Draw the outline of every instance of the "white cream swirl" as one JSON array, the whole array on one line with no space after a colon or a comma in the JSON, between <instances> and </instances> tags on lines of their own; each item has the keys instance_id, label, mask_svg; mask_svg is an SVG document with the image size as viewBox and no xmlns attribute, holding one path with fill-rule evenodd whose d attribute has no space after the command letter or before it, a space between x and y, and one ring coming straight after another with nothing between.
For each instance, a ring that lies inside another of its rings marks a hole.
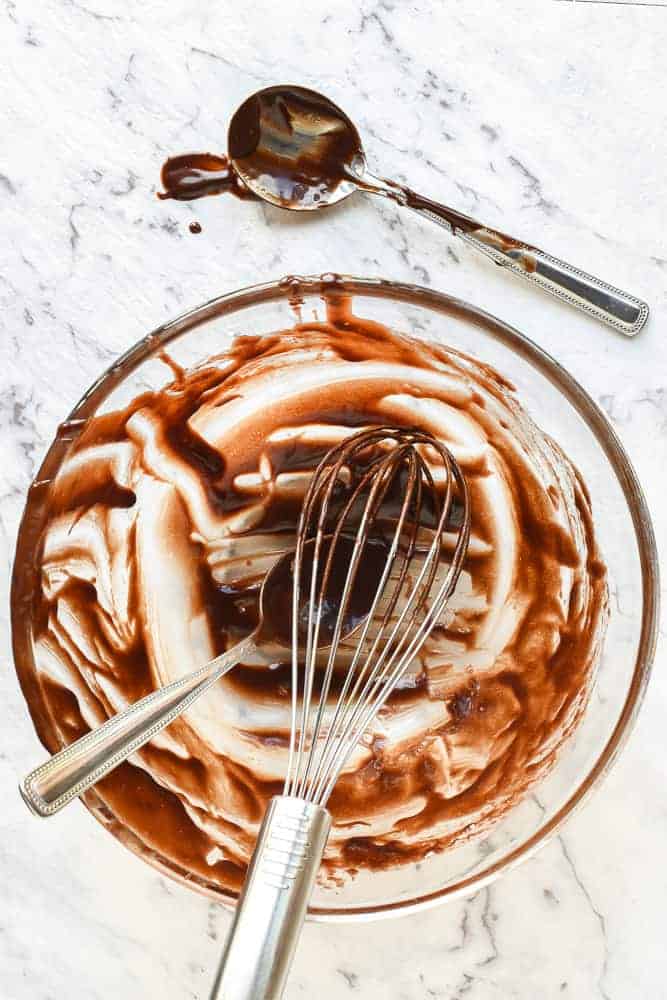
<instances>
[{"instance_id":1,"label":"white cream swirl","mask_svg":"<svg viewBox=\"0 0 667 1000\"><path fill-rule=\"evenodd\" d=\"M36 644L36 668L51 718L41 737L55 748L149 691L197 668L254 625L258 583L275 560L292 546L296 514L315 463L328 448L366 423L403 425L428 430L449 446L469 480L474 518L469 554L445 624L432 634L421 655L348 763L330 803L335 822L326 857L331 874L421 857L452 842L472 823L502 814L543 773L583 709L604 625L606 590L585 492L567 458L533 424L501 376L459 353L414 341L337 308L325 323L302 324L270 337L239 339L225 358L213 359L116 415L91 421L55 481L40 561L43 627ZM279 651L272 669L260 660L227 677L99 789L115 830L194 879L226 891L239 885L268 796L279 790L286 764L289 694Z\"/></svg>"}]
</instances>

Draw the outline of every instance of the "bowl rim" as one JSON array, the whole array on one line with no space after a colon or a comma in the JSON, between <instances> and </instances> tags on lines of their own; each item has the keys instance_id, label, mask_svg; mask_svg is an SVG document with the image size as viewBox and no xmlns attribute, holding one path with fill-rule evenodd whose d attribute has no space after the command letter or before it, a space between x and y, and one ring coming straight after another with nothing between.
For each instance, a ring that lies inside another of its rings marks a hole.
<instances>
[{"instance_id":1,"label":"bowl rim","mask_svg":"<svg viewBox=\"0 0 667 1000\"><path fill-rule=\"evenodd\" d=\"M588 799L609 773L633 729L645 694L655 654L659 623L659 572L657 548L651 518L642 488L624 447L603 411L574 377L554 357L514 327L474 305L434 289L385 279L328 274L317 276L294 276L249 286L218 296L161 325L138 341L101 374L79 400L60 429L85 421L130 373L169 344L200 324L257 305L283 299L297 305L303 295L324 295L336 292L386 299L420 306L442 314L457 315L479 326L535 368L561 392L591 430L607 458L623 492L633 525L639 555L643 603L641 628L632 677L618 721L594 765L557 812L526 841L477 874L462 878L454 884L413 898L372 905L337 907L310 907L309 920L343 923L405 915L434 907L444 901L472 894L534 855ZM11 626L15 667L37 734L43 743L47 711L30 665L24 663L25 651L30 649L30 616L21 613L28 598L21 568L34 554L33 544L44 524L45 490L65 455L70 439L60 434L54 438L29 489L17 537L11 588ZM236 904L233 896L214 891L177 870L166 860L149 853L141 858L162 872L228 906ZM86 807L108 828L107 808L93 790L84 799Z\"/></svg>"}]
</instances>

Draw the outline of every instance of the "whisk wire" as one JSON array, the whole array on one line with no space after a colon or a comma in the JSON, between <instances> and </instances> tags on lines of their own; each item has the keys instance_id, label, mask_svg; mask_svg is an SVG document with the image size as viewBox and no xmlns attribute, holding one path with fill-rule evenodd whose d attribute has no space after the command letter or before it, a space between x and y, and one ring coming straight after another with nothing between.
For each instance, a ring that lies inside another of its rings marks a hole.
<instances>
[{"instance_id":1,"label":"whisk wire","mask_svg":"<svg viewBox=\"0 0 667 1000\"><path fill-rule=\"evenodd\" d=\"M408 477L405 494L389 550L384 571L376 589L373 601L363 625L352 659L346 670L345 677L329 727L327 746L321 752L318 764L312 779L309 797L316 801L320 780L327 766L328 756L336 745L341 728L345 725L350 704L354 704L375 651L382 640L385 629L398 600L408 571L409 559L416 543L417 520L413 519L413 529L408 539L408 557L401 561L398 577L364 663L360 670L356 669L365 647L366 640L379 604L384 599L387 582L395 566L397 555L416 488L417 492L415 507L418 513L421 508L421 483L417 473L416 455L413 450L408 455Z\"/></svg>"},{"instance_id":2,"label":"whisk wire","mask_svg":"<svg viewBox=\"0 0 667 1000\"><path fill-rule=\"evenodd\" d=\"M341 470L358 452L369 449L387 436L384 430L359 432L328 453L321 461L316 469L303 505L298 527L293 576L292 625L292 712L288 764L284 793L298 795L302 787L301 772L305 754L314 672L308 665L312 664L319 634L320 614L315 618L309 613L306 641L304 679L301 718L301 724L297 727L299 676L299 664L301 592L301 569L303 562L303 552L308 536L308 527L315 507L319 512L310 584L309 609L313 610L319 569L319 559L324 533L324 529L333 493L340 480ZM360 490L360 486L369 481L382 456L370 463L363 481L350 499L350 507ZM298 750L294 748L297 728L299 733ZM297 758L296 774L293 775L295 754Z\"/></svg>"},{"instance_id":3,"label":"whisk wire","mask_svg":"<svg viewBox=\"0 0 667 1000\"><path fill-rule=\"evenodd\" d=\"M422 647L455 588L468 545L470 529L470 499L465 479L449 450L429 434L419 431L383 427L357 432L326 455L316 469L301 512L293 567L291 728L285 792L322 806L327 802L351 752ZM350 603L370 539L377 536L386 547L386 561L362 623L344 638L357 637L330 718L325 725L333 679ZM328 590L341 539L354 535L354 542L346 571L317 700L313 706L319 642L324 614L329 612ZM457 538L445 578L433 592L442 562L443 537L453 529ZM433 453L445 469L444 497L440 495L425 456ZM313 544L307 606L302 606L305 545ZM425 556L420 540L426 527L422 519L428 497L432 538ZM393 487L403 491L399 511L383 512L383 505ZM301 625L307 612L304 658L301 666ZM455 494L461 506L460 524L452 515ZM345 502L337 506L342 487L350 491ZM354 465L370 455L361 474ZM389 543L387 524L393 525Z\"/></svg>"},{"instance_id":4,"label":"whisk wire","mask_svg":"<svg viewBox=\"0 0 667 1000\"><path fill-rule=\"evenodd\" d=\"M375 699L362 711L365 704L363 695L359 698L357 718L352 721L345 732L337 743L336 752L328 763L329 773L329 780L323 788L318 788L317 798L311 799L319 804L326 804L340 775L351 750L360 740L372 720L400 681L407 667L417 654L430 633L432 627L437 622L454 590L460 571L460 563L463 559L467 547L469 526L460 535L455 554L459 562L453 560L445 580L437 597L409 647L396 665L389 680L383 683Z\"/></svg>"},{"instance_id":5,"label":"whisk wire","mask_svg":"<svg viewBox=\"0 0 667 1000\"><path fill-rule=\"evenodd\" d=\"M369 528L391 484L390 472L395 468L396 456L389 454L371 471L367 472L353 492L339 518L329 546L325 571L319 591L319 600L316 615L321 618L322 606L328 592L328 582L336 553L336 546L345 529L347 518L367 483L372 482L357 531L339 607L320 694L319 704L314 724L308 737L311 749L301 785L302 790L308 786L312 770L316 763L321 729L343 628L348 611L351 594L358 575L361 558L369 537ZM366 617L363 630L367 631L384 589L384 583L391 570L391 563L388 557L381 581L376 588L374 601ZM347 670L347 680L354 675L354 663ZM399 451L409 456L410 446L406 445ZM318 534L326 530L326 524L319 523ZM362 650L363 636L357 643L357 651ZM314 669L314 658L307 663L310 670ZM338 697L339 706L343 696L341 692ZM312 648L317 650L317 641Z\"/></svg>"},{"instance_id":6,"label":"whisk wire","mask_svg":"<svg viewBox=\"0 0 667 1000\"><path fill-rule=\"evenodd\" d=\"M304 760L307 734L307 720L309 716L314 676L312 671L304 671L304 683L297 755L297 771L292 780L297 713L301 611L301 569L308 526L313 508L318 500L318 491L316 487L321 476L325 492L320 504L320 523L324 519L345 458L345 448L339 448L327 454L317 467L303 506L298 527L293 573L292 627L292 721L287 774L284 793L299 795L301 784L301 771ZM324 534L317 532L315 539L308 603L310 610L314 607L319 568L319 558ZM316 649L319 632L319 617L314 623L312 614L309 614L306 640L305 663L311 662L314 640ZM335 462L329 461L338 455Z\"/></svg>"},{"instance_id":7,"label":"whisk wire","mask_svg":"<svg viewBox=\"0 0 667 1000\"><path fill-rule=\"evenodd\" d=\"M429 593L437 570L440 552L440 537L449 514L452 491L448 488L432 543L417 580L406 602L378 659L373 662L373 669L356 701L352 698L348 711L348 720L344 731L330 744L326 767L336 769L335 764L338 758L344 758L363 733L367 725L400 678L418 648L417 643L410 647L407 655L401 656L422 602L421 595ZM326 801L327 794L322 795L322 782L313 791L314 801ZM367 720L364 710L369 698L373 698ZM443 586L447 587L449 574ZM396 643L396 637L400 633L400 637Z\"/></svg>"},{"instance_id":8,"label":"whisk wire","mask_svg":"<svg viewBox=\"0 0 667 1000\"><path fill-rule=\"evenodd\" d=\"M294 793L300 796L304 793L317 752L320 731L328 696L343 625L367 535L368 526L381 504L391 483L391 478L387 473L395 467L396 459L411 452L411 446L407 444L393 454L389 454L371 463L348 499L343 511L339 514L334 532L331 536L322 582L317 586L319 571L319 555L327 530L328 503L332 496L343 462L339 459L326 479L325 499L321 505L315 539L315 556L312 569L308 624L304 677L304 694L300 738L300 752ZM338 541L346 525L346 520L368 483L372 484L355 537L355 543L338 611L326 669L320 691L319 705L312 733L309 726L315 659L319 643L320 626ZM304 773L301 767L306 745L310 746ZM298 553L295 562L295 579L301 577ZM306 517L311 513L312 504L305 508ZM375 593L379 601L382 591L381 585ZM315 589L319 592L319 601L315 601Z\"/></svg>"}]
</instances>

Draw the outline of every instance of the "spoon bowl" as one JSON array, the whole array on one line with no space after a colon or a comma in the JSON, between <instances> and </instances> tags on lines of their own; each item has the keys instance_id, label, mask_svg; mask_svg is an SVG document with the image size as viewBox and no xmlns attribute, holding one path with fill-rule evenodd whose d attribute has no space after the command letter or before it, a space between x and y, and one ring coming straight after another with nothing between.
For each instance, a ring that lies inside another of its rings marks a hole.
<instances>
[{"instance_id":1,"label":"spoon bowl","mask_svg":"<svg viewBox=\"0 0 667 1000\"><path fill-rule=\"evenodd\" d=\"M235 171L249 189L260 198L280 207L298 211L313 210L339 202L354 192L359 184L353 177L365 170L365 159L359 134L354 124L340 108L327 98L309 89L288 85L268 87L250 96L235 112L228 129L228 154Z\"/></svg>"},{"instance_id":2,"label":"spoon bowl","mask_svg":"<svg viewBox=\"0 0 667 1000\"><path fill-rule=\"evenodd\" d=\"M260 613L259 625L255 631L255 641L259 648L264 642L271 647L275 644L288 649L292 644L292 601L294 552L289 552L280 558L266 575L261 588L259 601ZM383 539L368 538L363 547L364 572L358 576L352 589L349 602L342 617L341 639L348 639L366 620L389 555L388 545ZM317 646L319 651L325 651L330 647L348 567L354 553L354 537L342 534L335 544ZM302 557L303 595L309 594L315 562L315 539L310 539L304 544ZM332 535L323 536L321 549L317 559L316 579L320 587L332 543ZM310 597L305 597L299 608L299 646L305 645L306 627L310 612Z\"/></svg>"}]
</instances>

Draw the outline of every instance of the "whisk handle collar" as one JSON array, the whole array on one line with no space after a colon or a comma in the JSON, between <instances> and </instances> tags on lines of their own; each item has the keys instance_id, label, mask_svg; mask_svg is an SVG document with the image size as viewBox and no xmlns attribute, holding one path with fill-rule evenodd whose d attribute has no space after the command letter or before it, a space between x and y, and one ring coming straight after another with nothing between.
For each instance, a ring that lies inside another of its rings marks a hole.
<instances>
[{"instance_id":1,"label":"whisk handle collar","mask_svg":"<svg viewBox=\"0 0 667 1000\"><path fill-rule=\"evenodd\" d=\"M210 1000L280 1000L282 995L306 913L331 825L331 817L327 810L297 797L277 796L272 799L263 821L246 879L226 942Z\"/></svg>"}]
</instances>

